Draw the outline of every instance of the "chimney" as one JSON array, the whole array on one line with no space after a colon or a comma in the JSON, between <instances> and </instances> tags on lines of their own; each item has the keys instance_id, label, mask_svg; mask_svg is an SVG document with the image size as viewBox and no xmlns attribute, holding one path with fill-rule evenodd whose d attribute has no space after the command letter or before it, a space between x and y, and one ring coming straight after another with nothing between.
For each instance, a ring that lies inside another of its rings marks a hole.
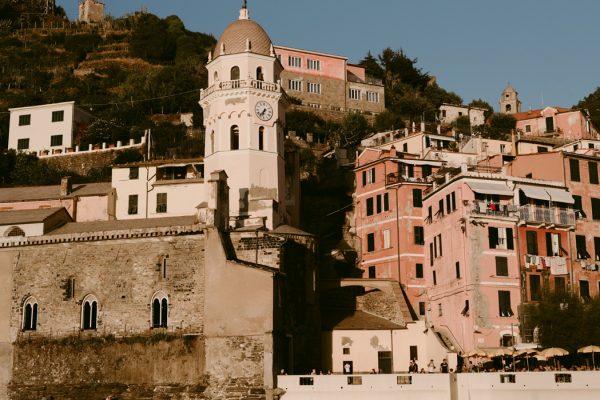
<instances>
[{"instance_id":1,"label":"chimney","mask_svg":"<svg viewBox=\"0 0 600 400\"><path fill-rule=\"evenodd\" d=\"M222 170L215 171L210 174L209 187L209 191L207 224L221 230L226 230L229 226L229 188L227 184L227 174Z\"/></svg>"},{"instance_id":2,"label":"chimney","mask_svg":"<svg viewBox=\"0 0 600 400\"><path fill-rule=\"evenodd\" d=\"M70 175L65 177L62 177L60 187L60 196L63 197L67 196L72 193L72 184Z\"/></svg>"},{"instance_id":3,"label":"chimney","mask_svg":"<svg viewBox=\"0 0 600 400\"><path fill-rule=\"evenodd\" d=\"M420 130L421 128L421 132L425 132L425 123L423 120L421 123Z\"/></svg>"}]
</instances>

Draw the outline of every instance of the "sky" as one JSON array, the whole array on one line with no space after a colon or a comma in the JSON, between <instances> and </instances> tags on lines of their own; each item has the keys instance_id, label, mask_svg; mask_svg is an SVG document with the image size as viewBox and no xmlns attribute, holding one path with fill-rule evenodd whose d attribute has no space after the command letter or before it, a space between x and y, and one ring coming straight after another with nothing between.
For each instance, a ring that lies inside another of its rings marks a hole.
<instances>
[{"instance_id":1,"label":"sky","mask_svg":"<svg viewBox=\"0 0 600 400\"><path fill-rule=\"evenodd\" d=\"M525 110L551 106L571 107L600 86L600 0L356 0L248 0L250 17L262 25L275 44L346 56L351 63L358 63L369 51L376 56L385 48L402 49L409 57L418 59L417 66L436 77L439 85L460 95L466 103L481 97L497 110L501 92L508 82L516 88ZM105 0L107 14L117 17L143 9L162 17L178 15L188 30L214 34L217 38L228 24L237 18L243 0ZM77 20L77 0L57 0L57 4L64 7L70 20Z\"/></svg>"}]
</instances>

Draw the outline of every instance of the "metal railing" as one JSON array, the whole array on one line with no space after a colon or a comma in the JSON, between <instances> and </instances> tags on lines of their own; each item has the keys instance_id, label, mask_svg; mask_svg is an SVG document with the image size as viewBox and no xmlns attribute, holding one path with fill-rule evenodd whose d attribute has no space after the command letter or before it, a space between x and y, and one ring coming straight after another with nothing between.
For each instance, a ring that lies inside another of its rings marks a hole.
<instances>
[{"instance_id":1,"label":"metal railing","mask_svg":"<svg viewBox=\"0 0 600 400\"><path fill-rule=\"evenodd\" d=\"M407 182L412 183L428 183L428 179L421 177L409 177L397 172L394 173L390 173L386 175L386 185L390 185Z\"/></svg>"},{"instance_id":2,"label":"metal railing","mask_svg":"<svg viewBox=\"0 0 600 400\"><path fill-rule=\"evenodd\" d=\"M267 82L259 80L253 79L248 79L246 80L237 80L218 82L206 89L202 89L200 95L201 99L205 98L216 91L223 90L227 90L245 88L249 88L268 91L271 92L279 92L281 89L279 84Z\"/></svg>"},{"instance_id":3,"label":"metal railing","mask_svg":"<svg viewBox=\"0 0 600 400\"><path fill-rule=\"evenodd\" d=\"M519 210L519 220L527 222L561 225L575 225L576 221L576 216L574 210L554 207L543 207L532 205L524 205Z\"/></svg>"},{"instance_id":4,"label":"metal railing","mask_svg":"<svg viewBox=\"0 0 600 400\"><path fill-rule=\"evenodd\" d=\"M504 204L492 203L484 201L474 200L470 209L470 213L476 215L483 215L505 217L514 216L518 210L518 206L510 204Z\"/></svg>"}]
</instances>

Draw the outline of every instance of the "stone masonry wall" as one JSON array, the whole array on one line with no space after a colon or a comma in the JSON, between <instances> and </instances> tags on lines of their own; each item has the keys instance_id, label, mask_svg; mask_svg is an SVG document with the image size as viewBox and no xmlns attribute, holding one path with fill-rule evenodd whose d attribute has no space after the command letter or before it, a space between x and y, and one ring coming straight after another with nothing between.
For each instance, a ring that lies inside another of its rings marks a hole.
<instances>
[{"instance_id":1,"label":"stone masonry wall","mask_svg":"<svg viewBox=\"0 0 600 400\"><path fill-rule=\"evenodd\" d=\"M204 241L200 235L155 238L110 240L79 243L68 243L23 247L14 260L11 322L13 338L24 335L20 332L23 303L30 295L38 301L38 328L34 335L58 337L79 334L81 325L81 303L88 294L96 296L98 303L98 322L96 331L85 331L85 335L126 335L149 332L151 323L151 304L154 294L160 291L165 294L169 302L168 331L201 333L203 329L203 314L204 276ZM70 281L74 290L69 294ZM162 261L167 256L165 265Z\"/></svg>"},{"instance_id":2,"label":"stone masonry wall","mask_svg":"<svg viewBox=\"0 0 600 400\"><path fill-rule=\"evenodd\" d=\"M14 369L13 379L9 389L10 398L16 400L26 400L46 398L77 400L105 399L108 395L122 400L145 399L204 399L204 392L206 388L206 378L204 374L204 339L198 336L177 336L153 335L117 339L113 337L97 338L74 337L54 340L48 339L20 340L15 346Z\"/></svg>"},{"instance_id":3,"label":"stone masonry wall","mask_svg":"<svg viewBox=\"0 0 600 400\"><path fill-rule=\"evenodd\" d=\"M233 232L230 235L237 259L242 261L264 265L274 268L279 268L281 261L281 249L285 241L285 239L279 237L268 235L263 232L239 233Z\"/></svg>"}]
</instances>

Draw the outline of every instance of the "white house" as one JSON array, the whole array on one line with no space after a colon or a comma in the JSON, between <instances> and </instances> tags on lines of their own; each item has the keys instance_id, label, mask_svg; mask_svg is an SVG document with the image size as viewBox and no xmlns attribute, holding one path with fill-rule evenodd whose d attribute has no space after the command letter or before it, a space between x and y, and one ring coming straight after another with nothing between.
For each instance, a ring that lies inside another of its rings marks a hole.
<instances>
[{"instance_id":1,"label":"white house","mask_svg":"<svg viewBox=\"0 0 600 400\"><path fill-rule=\"evenodd\" d=\"M171 160L153 161L114 166L112 170L112 186L116 193L116 219L120 220L129 219L170 217L192 215L197 213L197 207L202 203L207 201L207 192L204 182L204 167L202 159L195 159L191 160Z\"/></svg>"},{"instance_id":2,"label":"white house","mask_svg":"<svg viewBox=\"0 0 600 400\"><path fill-rule=\"evenodd\" d=\"M485 117L484 115L487 109L480 108L461 105L457 105L444 103L439 107L439 117L441 122L449 124L455 121L458 117L463 116L468 116L471 124L471 126L477 126L485 124Z\"/></svg>"},{"instance_id":3,"label":"white house","mask_svg":"<svg viewBox=\"0 0 600 400\"><path fill-rule=\"evenodd\" d=\"M10 108L9 140L8 145L9 149L14 149L20 151L34 152L39 154L45 151L52 153L63 152L67 149L74 147L74 135L76 131L88 125L94 119L90 114L75 106L75 102L66 102L16 108Z\"/></svg>"}]
</instances>

